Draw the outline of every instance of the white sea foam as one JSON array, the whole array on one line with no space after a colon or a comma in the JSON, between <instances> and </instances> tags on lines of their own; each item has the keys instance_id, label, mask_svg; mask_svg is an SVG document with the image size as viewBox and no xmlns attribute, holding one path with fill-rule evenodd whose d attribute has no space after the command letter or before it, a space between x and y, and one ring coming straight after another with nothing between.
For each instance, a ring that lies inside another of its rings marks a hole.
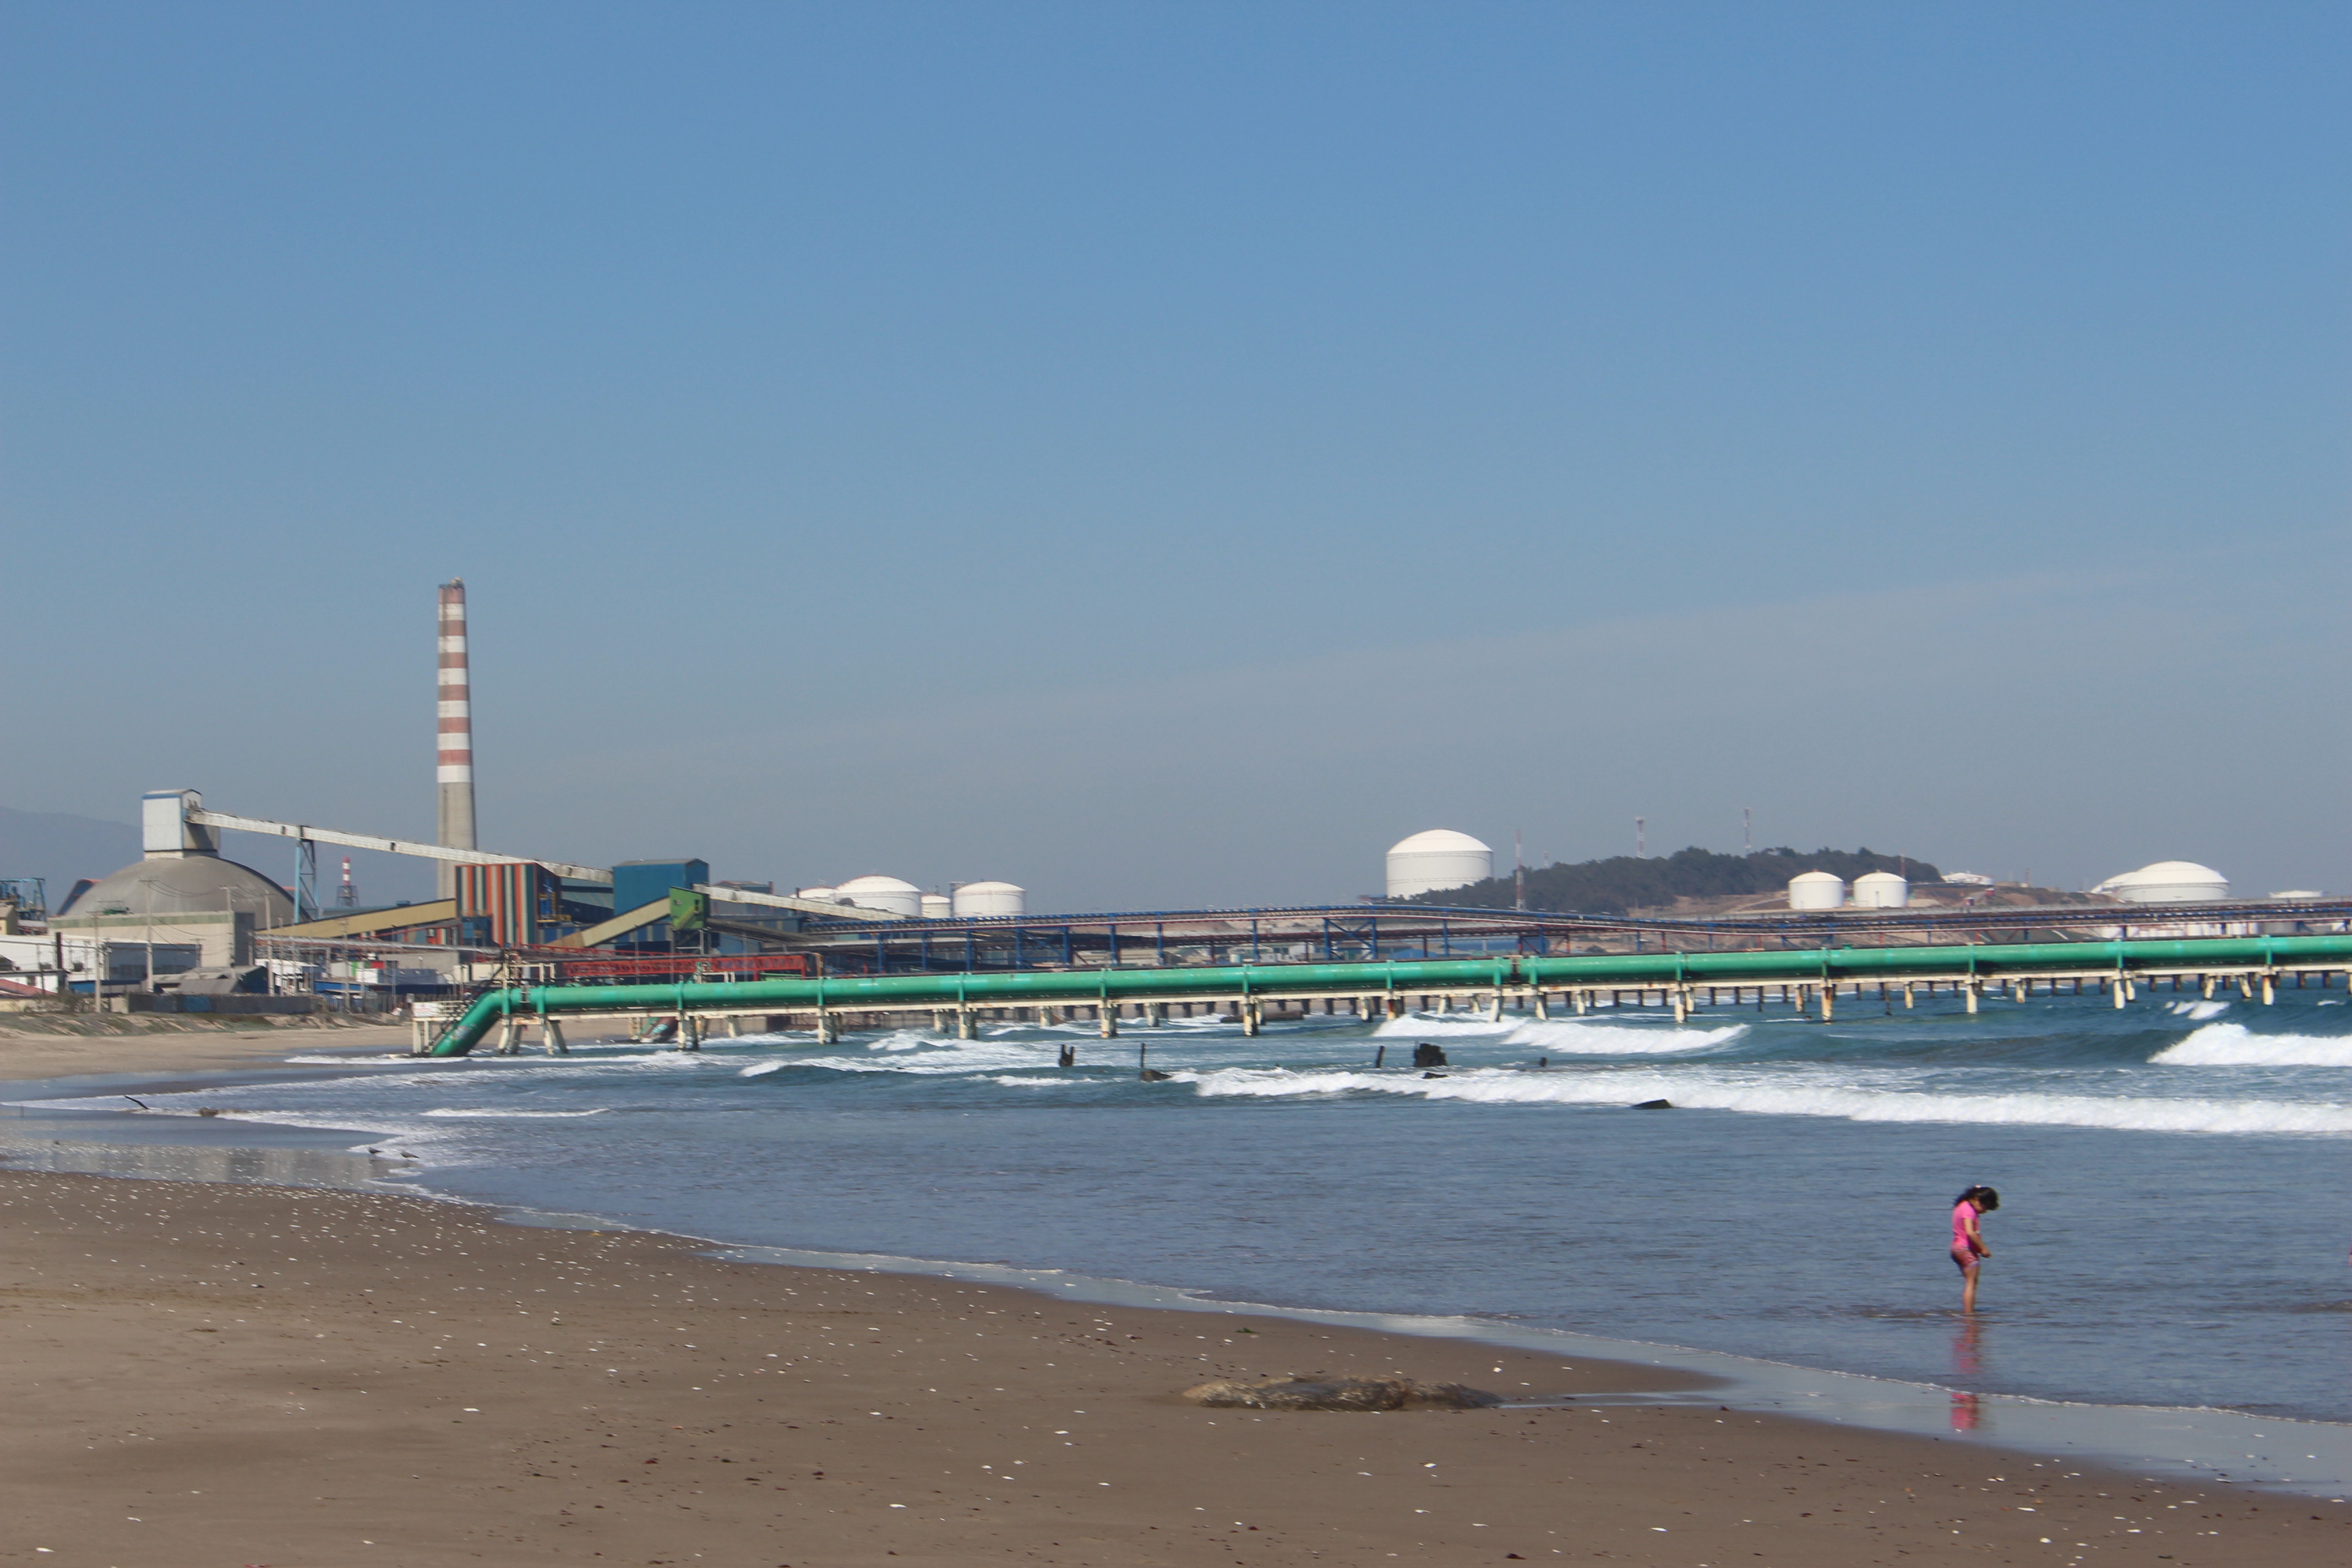
<instances>
[{"instance_id":1,"label":"white sea foam","mask_svg":"<svg viewBox=\"0 0 2352 1568\"><path fill-rule=\"evenodd\" d=\"M1050 1065L1058 1046L1046 1042L967 1041L924 1039L918 1043L925 1048L894 1047L883 1055L808 1057L783 1062L761 1063L741 1069L740 1077L764 1076L788 1066L824 1068L845 1072L946 1075L972 1075Z\"/></svg>"},{"instance_id":2,"label":"white sea foam","mask_svg":"<svg viewBox=\"0 0 2352 1568\"><path fill-rule=\"evenodd\" d=\"M2202 1021L2219 1016L2229 1009L2230 1003L2221 999L2200 999L2170 1002L2167 1007L2168 1011L2193 1021Z\"/></svg>"},{"instance_id":3,"label":"white sea foam","mask_svg":"<svg viewBox=\"0 0 2352 1568\"><path fill-rule=\"evenodd\" d=\"M1507 1016L1500 1021L1490 1021L1483 1014L1465 1013L1436 1014L1421 1013L1382 1021L1373 1031L1374 1037L1391 1037L1402 1036L1476 1036L1500 1037L1517 1027L1521 1020L1517 1016Z\"/></svg>"},{"instance_id":4,"label":"white sea foam","mask_svg":"<svg viewBox=\"0 0 2352 1568\"><path fill-rule=\"evenodd\" d=\"M2352 1133L2352 1104L2277 1100L2101 1097L2047 1094L1969 1095L1770 1081L1760 1077L1638 1071L1549 1073L1485 1069L1427 1079L1388 1073L1230 1069L1179 1076L1203 1096L1304 1097L1366 1091L1488 1104L1625 1105L1667 1098L1677 1107L1762 1114L1824 1117L1863 1121L2066 1126L2120 1130L2222 1133Z\"/></svg>"},{"instance_id":5,"label":"white sea foam","mask_svg":"<svg viewBox=\"0 0 2352 1568\"><path fill-rule=\"evenodd\" d=\"M1538 1047L1551 1054L1629 1055L1664 1054L1709 1049L1737 1040L1747 1033L1748 1025L1734 1025L1707 1028L1682 1026L1645 1026L1619 1024L1599 1024L1578 1020L1532 1020L1522 1022L1505 1037L1502 1044Z\"/></svg>"},{"instance_id":6,"label":"white sea foam","mask_svg":"<svg viewBox=\"0 0 2352 1568\"><path fill-rule=\"evenodd\" d=\"M378 1056L327 1055L297 1055L282 1058L286 1063L295 1065L322 1065L343 1066L361 1064L404 1062L415 1059L408 1052Z\"/></svg>"},{"instance_id":7,"label":"white sea foam","mask_svg":"<svg viewBox=\"0 0 2352 1568\"><path fill-rule=\"evenodd\" d=\"M2352 1037L2256 1034L2240 1024L2209 1024L2150 1058L2154 1064L2171 1066L2302 1066L2352 1067Z\"/></svg>"},{"instance_id":8,"label":"white sea foam","mask_svg":"<svg viewBox=\"0 0 2352 1568\"><path fill-rule=\"evenodd\" d=\"M502 1120L570 1119L606 1114L609 1107L577 1110L541 1110L459 1108L436 1108L419 1113L425 1117L437 1119Z\"/></svg>"},{"instance_id":9,"label":"white sea foam","mask_svg":"<svg viewBox=\"0 0 2352 1568\"><path fill-rule=\"evenodd\" d=\"M1512 1014L1497 1023L1470 1015L1423 1015L1385 1021L1373 1031L1376 1037L1478 1037L1503 1045L1538 1047L1549 1054L1643 1055L1704 1050L1738 1038L1747 1031L1744 1024L1710 1027L1675 1025L1664 1015L1654 1024L1628 1020L1600 1023L1585 1019L1537 1019Z\"/></svg>"}]
</instances>

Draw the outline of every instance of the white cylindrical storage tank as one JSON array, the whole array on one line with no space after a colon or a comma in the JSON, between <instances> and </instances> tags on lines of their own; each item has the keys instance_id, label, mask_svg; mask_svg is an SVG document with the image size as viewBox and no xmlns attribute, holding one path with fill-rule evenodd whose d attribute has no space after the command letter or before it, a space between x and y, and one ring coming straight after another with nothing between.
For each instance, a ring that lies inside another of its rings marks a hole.
<instances>
[{"instance_id":1,"label":"white cylindrical storage tank","mask_svg":"<svg viewBox=\"0 0 2352 1568\"><path fill-rule=\"evenodd\" d=\"M2093 889L2125 902L2142 903L2220 902L2229 899L2228 879L2210 868L2189 862L2164 860L2108 879Z\"/></svg>"},{"instance_id":2,"label":"white cylindrical storage tank","mask_svg":"<svg viewBox=\"0 0 2352 1568\"><path fill-rule=\"evenodd\" d=\"M1004 881L982 881L963 884L955 888L952 896L952 913L958 917L1017 916L1025 913L1025 889Z\"/></svg>"},{"instance_id":3,"label":"white cylindrical storage tank","mask_svg":"<svg viewBox=\"0 0 2352 1568\"><path fill-rule=\"evenodd\" d=\"M878 911L910 916L921 914L921 891L914 884L887 875L870 875L852 879L841 884L834 890L835 901Z\"/></svg>"},{"instance_id":4,"label":"white cylindrical storage tank","mask_svg":"<svg viewBox=\"0 0 2352 1568\"><path fill-rule=\"evenodd\" d=\"M824 886L798 889L793 896L802 899L827 902L835 901L836 894L835 888Z\"/></svg>"},{"instance_id":5,"label":"white cylindrical storage tank","mask_svg":"<svg viewBox=\"0 0 2352 1568\"><path fill-rule=\"evenodd\" d=\"M1897 874L1880 871L1864 874L1854 880L1852 890L1852 901L1856 907L1880 909L1898 909L1907 907L1908 885L1906 879Z\"/></svg>"},{"instance_id":6,"label":"white cylindrical storage tank","mask_svg":"<svg viewBox=\"0 0 2352 1568\"><path fill-rule=\"evenodd\" d=\"M920 912L925 919L948 919L952 913L952 900L947 895L926 892L921 895Z\"/></svg>"},{"instance_id":7,"label":"white cylindrical storage tank","mask_svg":"<svg viewBox=\"0 0 2352 1568\"><path fill-rule=\"evenodd\" d=\"M1832 910L1843 907L1846 900L1846 888L1843 879L1831 873L1811 870L1792 879L1788 885L1788 905L1792 910Z\"/></svg>"},{"instance_id":8,"label":"white cylindrical storage tank","mask_svg":"<svg viewBox=\"0 0 2352 1568\"><path fill-rule=\"evenodd\" d=\"M1395 844L1386 855L1386 889L1389 899L1408 898L1423 893L1465 886L1486 879L1492 876L1492 849L1468 835L1446 829L1433 829L1416 834Z\"/></svg>"}]
</instances>

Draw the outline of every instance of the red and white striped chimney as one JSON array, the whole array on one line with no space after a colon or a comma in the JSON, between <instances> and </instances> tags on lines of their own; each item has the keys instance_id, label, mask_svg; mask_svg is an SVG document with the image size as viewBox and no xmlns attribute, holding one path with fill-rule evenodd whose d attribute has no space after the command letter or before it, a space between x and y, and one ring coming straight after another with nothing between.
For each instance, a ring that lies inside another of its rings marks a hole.
<instances>
[{"instance_id":1,"label":"red and white striped chimney","mask_svg":"<svg viewBox=\"0 0 2352 1568\"><path fill-rule=\"evenodd\" d=\"M461 579L450 581L439 587L438 664L437 842L446 847L477 848L468 649L465 588ZM438 865L439 893L444 899L455 895L456 867L445 862Z\"/></svg>"}]
</instances>

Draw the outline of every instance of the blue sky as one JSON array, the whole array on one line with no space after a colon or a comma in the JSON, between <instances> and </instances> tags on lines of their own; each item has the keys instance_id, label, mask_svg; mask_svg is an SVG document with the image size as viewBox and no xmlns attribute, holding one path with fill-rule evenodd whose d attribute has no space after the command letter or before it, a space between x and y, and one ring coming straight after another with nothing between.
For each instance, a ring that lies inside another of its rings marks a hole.
<instances>
[{"instance_id":1,"label":"blue sky","mask_svg":"<svg viewBox=\"0 0 2352 1568\"><path fill-rule=\"evenodd\" d=\"M1388 841L1440 824L1564 858L1620 852L1645 814L1653 847L1736 847L1745 805L1763 842L1871 847L2069 884L2175 855L2218 864L2242 888L2352 885L2336 673L2345 668L2348 15L2336 5L31 5L0 17L6 674L0 804L129 819L142 788L193 785L223 808L398 834L430 830L432 586L455 574L472 589L484 842L583 861L699 853L726 874L804 884L882 869L927 884L1003 876L1063 909L1345 897L1372 889Z\"/></svg>"}]
</instances>

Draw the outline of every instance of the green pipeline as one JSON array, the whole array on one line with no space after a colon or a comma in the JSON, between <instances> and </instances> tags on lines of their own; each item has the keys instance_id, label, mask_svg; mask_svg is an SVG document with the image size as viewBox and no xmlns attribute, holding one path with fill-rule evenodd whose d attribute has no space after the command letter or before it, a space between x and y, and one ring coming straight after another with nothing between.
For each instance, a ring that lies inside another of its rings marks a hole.
<instances>
[{"instance_id":1,"label":"green pipeline","mask_svg":"<svg viewBox=\"0 0 2352 1568\"><path fill-rule=\"evenodd\" d=\"M1466 960L1127 968L1084 971L842 976L649 985L512 987L482 994L430 1047L436 1057L466 1055L502 1019L567 1014L910 1009L1318 995L1374 995L1454 991L1784 984L2052 973L2181 973L2352 964L2352 935L1793 950L1541 957L1507 955Z\"/></svg>"}]
</instances>

